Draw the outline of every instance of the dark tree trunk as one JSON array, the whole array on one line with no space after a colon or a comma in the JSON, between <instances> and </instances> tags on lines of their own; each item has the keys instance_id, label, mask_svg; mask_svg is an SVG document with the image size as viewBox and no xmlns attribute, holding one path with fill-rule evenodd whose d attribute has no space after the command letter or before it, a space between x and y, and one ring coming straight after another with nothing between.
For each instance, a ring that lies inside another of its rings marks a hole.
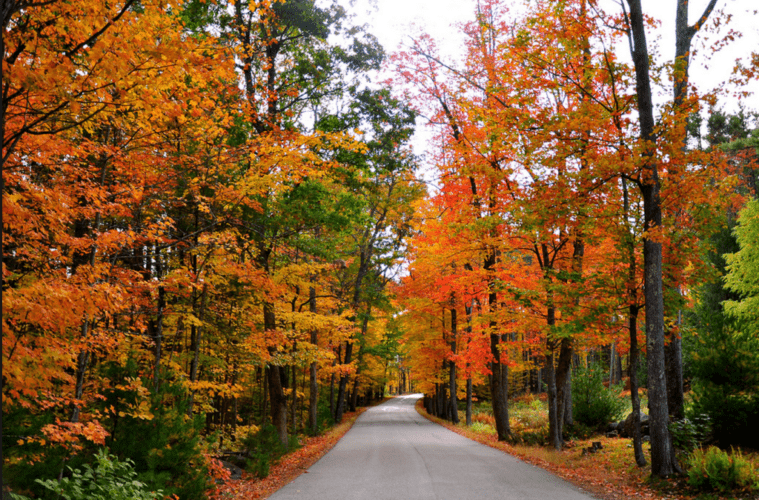
<instances>
[{"instance_id":1,"label":"dark tree trunk","mask_svg":"<svg viewBox=\"0 0 759 500\"><path fill-rule=\"evenodd\" d=\"M472 381L471 377L468 377L466 387L466 425L471 427L472 423Z\"/></svg>"},{"instance_id":2,"label":"dark tree trunk","mask_svg":"<svg viewBox=\"0 0 759 500\"><path fill-rule=\"evenodd\" d=\"M454 360L449 360L449 380L450 402L450 409L449 413L451 422L455 424L459 423L457 398L456 369L456 364ZM455 307L451 307L451 341L450 345L452 354L455 356L457 353L457 312Z\"/></svg>"},{"instance_id":3,"label":"dark tree trunk","mask_svg":"<svg viewBox=\"0 0 759 500\"><path fill-rule=\"evenodd\" d=\"M637 339L637 318L639 307L631 304L629 307L628 325L630 338L630 382L634 432L633 437L633 444L636 463L640 468L647 464L642 448L642 439L640 425L640 400L638 392L638 381L637 374L639 354Z\"/></svg>"},{"instance_id":4,"label":"dark tree trunk","mask_svg":"<svg viewBox=\"0 0 759 500\"><path fill-rule=\"evenodd\" d=\"M313 435L318 434L318 423L317 419L318 403L318 392L317 365L316 361L311 361L309 368L309 385L310 389L309 396L309 427ZM309 309L312 314L316 314L316 293L314 287L309 287ZM311 332L310 337L311 344L316 348L318 343L318 330L314 328Z\"/></svg>"},{"instance_id":5,"label":"dark tree trunk","mask_svg":"<svg viewBox=\"0 0 759 500\"><path fill-rule=\"evenodd\" d=\"M571 390L568 386L572 361L572 346L571 339L567 338L563 338L560 343L559 356L556 371L556 394L557 416L557 432L560 443L563 447L563 427L567 417L567 399L571 400ZM571 407L569 411L571 414Z\"/></svg>"},{"instance_id":6,"label":"dark tree trunk","mask_svg":"<svg viewBox=\"0 0 759 500\"><path fill-rule=\"evenodd\" d=\"M560 450L562 446L561 438L559 434L559 421L557 398L555 368L555 357L553 349L550 345L547 348L547 353L545 359L545 366L547 389L549 417L549 444L557 450Z\"/></svg>"},{"instance_id":7,"label":"dark tree trunk","mask_svg":"<svg viewBox=\"0 0 759 500\"><path fill-rule=\"evenodd\" d=\"M283 367L270 364L266 366L268 382L268 387L270 402L270 408L272 423L276 429L281 443L286 446L288 445L287 412L287 399L285 395L284 390L286 384ZM276 320L273 303L268 302L264 302L264 325L265 331L270 331L276 329ZM276 353L276 347L270 347L269 352L273 357Z\"/></svg>"},{"instance_id":8,"label":"dark tree trunk","mask_svg":"<svg viewBox=\"0 0 759 500\"><path fill-rule=\"evenodd\" d=\"M665 350L665 356L667 395L670 417L676 420L681 420L685 418L684 409L683 375L682 368L682 344L680 336L677 332L670 332L670 338Z\"/></svg>"},{"instance_id":9,"label":"dark tree trunk","mask_svg":"<svg viewBox=\"0 0 759 500\"><path fill-rule=\"evenodd\" d=\"M153 374L153 380L154 392L157 393L160 387L160 369L162 353L163 325L163 318L165 306L165 294L163 286L158 286L158 312L155 324L155 335L154 339L155 347L155 356Z\"/></svg>"},{"instance_id":10,"label":"dark tree trunk","mask_svg":"<svg viewBox=\"0 0 759 500\"><path fill-rule=\"evenodd\" d=\"M563 412L564 416L562 429L574 425L573 416L572 393L572 371L571 366L567 373L566 378L565 388L564 407Z\"/></svg>"},{"instance_id":11,"label":"dark tree trunk","mask_svg":"<svg viewBox=\"0 0 759 500\"><path fill-rule=\"evenodd\" d=\"M655 238L645 237L644 242L644 270L648 375L648 387L650 422L652 475L665 478L675 472L676 466L668 428L669 417L665 373L662 273L662 243ZM662 220L659 175L655 150L656 139L649 71L649 60L643 15L640 0L626 0L630 8L629 16L632 54L636 76L636 88L641 141L646 145L642 153L643 162L641 187L644 209L644 234L656 233L661 226Z\"/></svg>"},{"instance_id":12,"label":"dark tree trunk","mask_svg":"<svg viewBox=\"0 0 759 500\"><path fill-rule=\"evenodd\" d=\"M199 357L200 345L202 338L203 327L202 324L204 317L207 295L207 284L204 283L202 288L198 318L201 324L199 325L192 325L191 331L192 329L191 349L193 352L193 357L190 372L190 381L194 383L198 380ZM195 391L193 388L190 393L187 415L192 416Z\"/></svg>"},{"instance_id":13,"label":"dark tree trunk","mask_svg":"<svg viewBox=\"0 0 759 500\"><path fill-rule=\"evenodd\" d=\"M490 323L490 349L493 360L491 364L491 390L492 406L498 440L503 441L511 439L508 409L508 365L501 363L501 352L499 348L501 336L498 332L498 324L493 319ZM497 311L498 306L494 278L489 276L489 288L488 299L491 315ZM491 249L485 261L484 269L489 272L494 269L496 262L495 250Z\"/></svg>"},{"instance_id":14,"label":"dark tree trunk","mask_svg":"<svg viewBox=\"0 0 759 500\"><path fill-rule=\"evenodd\" d=\"M346 397L346 392L348 379L348 375L342 375L339 382L335 415L335 422L341 422L343 416ZM345 352L345 356L342 364L349 364L352 360L352 356L353 342L349 340L350 341L346 341Z\"/></svg>"}]
</instances>

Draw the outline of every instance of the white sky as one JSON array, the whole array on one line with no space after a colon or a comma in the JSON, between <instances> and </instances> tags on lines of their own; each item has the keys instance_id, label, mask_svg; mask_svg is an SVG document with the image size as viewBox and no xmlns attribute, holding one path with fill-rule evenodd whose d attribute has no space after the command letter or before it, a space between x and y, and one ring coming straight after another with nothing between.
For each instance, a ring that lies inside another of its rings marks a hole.
<instances>
[{"instance_id":1,"label":"white sky","mask_svg":"<svg viewBox=\"0 0 759 500\"><path fill-rule=\"evenodd\" d=\"M456 26L474 19L476 0L338 0L352 13L356 14L358 23L367 23L388 54L397 50L401 44L408 44L408 35L423 31L431 35L437 42L441 56L453 62L463 55L463 39ZM709 51L701 50L692 61L691 72L691 81L696 83L701 91L710 90L728 79L737 58L748 58L752 51L759 51L759 0L718 0L717 9L733 16L728 27L742 34L741 38L707 60ZM659 35L662 56L671 59L674 55L674 25L677 0L642 0L644 12L661 20L661 26L655 32L647 31L649 44ZM690 0L690 24L694 22L708 4L708 0ZM428 132L418 130L414 148L421 154L427 147ZM750 88L757 94L743 105L750 110L759 110L759 81ZM619 0L600 0L608 12L620 11ZM729 111L736 111L738 107L737 99L719 104ZM693 47L697 49L703 49L704 33L698 32ZM503 0L515 6L522 0Z\"/></svg>"}]
</instances>

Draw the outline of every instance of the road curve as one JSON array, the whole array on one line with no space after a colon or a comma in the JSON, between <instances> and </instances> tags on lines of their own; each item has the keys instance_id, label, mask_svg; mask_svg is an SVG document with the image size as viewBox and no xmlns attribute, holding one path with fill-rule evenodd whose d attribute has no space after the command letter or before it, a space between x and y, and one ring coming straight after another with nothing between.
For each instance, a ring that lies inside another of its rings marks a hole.
<instances>
[{"instance_id":1,"label":"road curve","mask_svg":"<svg viewBox=\"0 0 759 500\"><path fill-rule=\"evenodd\" d=\"M414 404L422 395L409 395L392 399L365 412L333 449L303 474L271 496L273 500L300 499L349 500L416 499L488 500L589 500L594 498L567 482L542 469L533 466L495 449L476 443L427 420L416 412Z\"/></svg>"}]
</instances>

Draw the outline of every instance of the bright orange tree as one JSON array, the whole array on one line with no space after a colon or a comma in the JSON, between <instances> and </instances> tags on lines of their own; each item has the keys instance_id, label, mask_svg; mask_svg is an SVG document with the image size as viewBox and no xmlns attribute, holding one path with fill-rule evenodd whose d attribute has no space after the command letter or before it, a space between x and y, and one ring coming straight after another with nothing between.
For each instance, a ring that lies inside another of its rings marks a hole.
<instances>
[{"instance_id":1,"label":"bright orange tree","mask_svg":"<svg viewBox=\"0 0 759 500\"><path fill-rule=\"evenodd\" d=\"M642 199L628 187L647 182L640 161L641 147L631 115L635 97L631 67L623 63L615 51L620 31L609 28L617 25L624 32L624 18L606 14L593 2L577 1L560 3L534 2L513 22L499 1L480 6L478 21L463 28L469 40L466 64L458 69L439 60L429 39L422 36L409 52L398 54L399 78L417 91L412 96L444 131L439 139L446 156L437 161L442 174L441 188L451 196L465 196L468 202L458 205L462 219L480 234L473 237L483 251L482 270L489 274L490 310L498 313L491 326L494 337L516 331L533 332L542 338L549 395L550 436L553 446L561 446L566 382L574 347L617 344L619 332L609 326L621 307L639 308L639 238L644 236L635 219ZM694 250L700 212L718 202L706 185L722 188L720 169L706 169L714 160L682 147L682 114L663 115L660 139L667 175L664 209L670 230L656 229L656 237ZM667 277L671 287L684 286L698 259L692 250L667 254L673 272ZM611 273L626 261L625 287L610 286L616 279ZM628 248L622 259L616 259L616 248ZM445 196L435 197L441 208L457 210L440 202ZM691 265L683 265L685 254Z\"/></svg>"}]
</instances>

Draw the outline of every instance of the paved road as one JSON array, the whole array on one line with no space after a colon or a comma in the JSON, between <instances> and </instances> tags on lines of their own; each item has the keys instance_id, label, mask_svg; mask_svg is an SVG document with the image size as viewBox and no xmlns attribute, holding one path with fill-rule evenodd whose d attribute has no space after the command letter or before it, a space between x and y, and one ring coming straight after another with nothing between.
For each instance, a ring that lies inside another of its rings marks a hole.
<instances>
[{"instance_id":1,"label":"paved road","mask_svg":"<svg viewBox=\"0 0 759 500\"><path fill-rule=\"evenodd\" d=\"M421 395L411 395L393 399L370 409L361 415L353 427L330 452L303 474L269 498L276 500L296 499L353 500L405 499L410 500L444 499L457 500L589 500L593 498L569 483L541 469L525 463L500 451L474 442L429 421L418 414L413 406Z\"/></svg>"}]
</instances>

